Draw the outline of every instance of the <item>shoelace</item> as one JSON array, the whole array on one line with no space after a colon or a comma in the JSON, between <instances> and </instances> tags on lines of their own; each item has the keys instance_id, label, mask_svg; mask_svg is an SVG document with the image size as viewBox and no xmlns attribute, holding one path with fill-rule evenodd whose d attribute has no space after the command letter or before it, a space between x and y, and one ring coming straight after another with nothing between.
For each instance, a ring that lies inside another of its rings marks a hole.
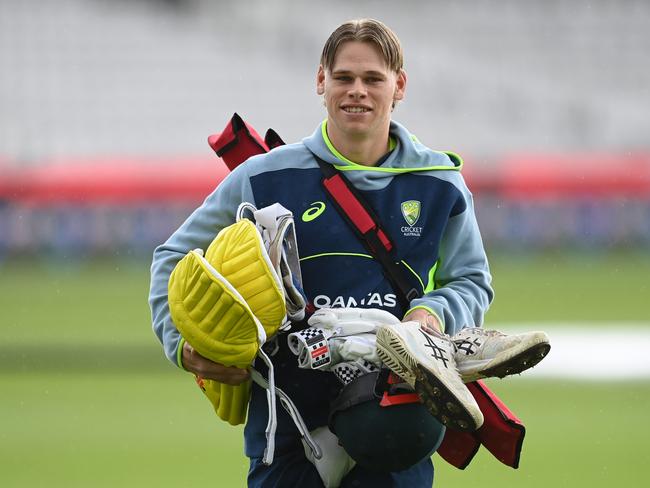
<instances>
[{"instance_id":1,"label":"shoelace","mask_svg":"<svg viewBox=\"0 0 650 488\"><path fill-rule=\"evenodd\" d=\"M458 354L462 350L465 356L460 357L464 357L471 354L475 354L478 350L466 349L467 346L481 348L485 343L485 341L477 343L469 339L473 336L480 336L485 338L500 337L504 337L507 335L495 329L485 329L478 327L464 329L451 338L451 342L454 348L454 355Z\"/></svg>"},{"instance_id":2,"label":"shoelace","mask_svg":"<svg viewBox=\"0 0 650 488\"><path fill-rule=\"evenodd\" d=\"M492 329L485 329L481 327L472 327L470 333L472 334L484 336L489 337L502 336L506 336L506 334L498 330ZM451 338L452 340L463 333L469 329L464 329Z\"/></svg>"},{"instance_id":3,"label":"shoelace","mask_svg":"<svg viewBox=\"0 0 650 488\"><path fill-rule=\"evenodd\" d=\"M489 336L505 336L506 334L498 330L492 329L475 328L476 330L472 332L482 335Z\"/></svg>"}]
</instances>

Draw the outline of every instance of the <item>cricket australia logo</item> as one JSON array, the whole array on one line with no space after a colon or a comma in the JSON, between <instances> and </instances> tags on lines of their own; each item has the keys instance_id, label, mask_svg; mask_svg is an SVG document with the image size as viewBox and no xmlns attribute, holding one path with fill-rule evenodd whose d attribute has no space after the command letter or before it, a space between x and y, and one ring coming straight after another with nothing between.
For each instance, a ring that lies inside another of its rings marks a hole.
<instances>
[{"instance_id":1,"label":"cricket australia logo","mask_svg":"<svg viewBox=\"0 0 650 488\"><path fill-rule=\"evenodd\" d=\"M408 225L400 227L404 236L420 236L422 231L422 227L416 227L415 225L420 218L421 210L421 202L416 200L410 200L401 203L401 211L405 220Z\"/></svg>"}]
</instances>

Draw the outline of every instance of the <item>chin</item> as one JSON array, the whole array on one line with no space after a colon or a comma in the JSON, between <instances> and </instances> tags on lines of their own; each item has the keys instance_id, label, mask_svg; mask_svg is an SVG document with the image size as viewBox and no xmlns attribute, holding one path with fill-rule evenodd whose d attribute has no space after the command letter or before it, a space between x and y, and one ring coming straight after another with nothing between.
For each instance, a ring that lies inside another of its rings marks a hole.
<instances>
[{"instance_id":1,"label":"chin","mask_svg":"<svg viewBox=\"0 0 650 488\"><path fill-rule=\"evenodd\" d=\"M340 127L343 128L346 132L363 134L372 131L372 124L368 121L341 121Z\"/></svg>"}]
</instances>

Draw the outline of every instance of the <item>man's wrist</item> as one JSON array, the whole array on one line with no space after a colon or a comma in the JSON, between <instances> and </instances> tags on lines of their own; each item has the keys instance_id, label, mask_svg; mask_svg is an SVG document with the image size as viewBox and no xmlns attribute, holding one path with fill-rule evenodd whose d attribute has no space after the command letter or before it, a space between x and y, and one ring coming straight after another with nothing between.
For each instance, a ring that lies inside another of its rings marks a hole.
<instances>
[{"instance_id":1,"label":"man's wrist","mask_svg":"<svg viewBox=\"0 0 650 488\"><path fill-rule=\"evenodd\" d=\"M422 328L427 331L430 332L444 333L444 327L437 316L426 309L422 308L413 309L405 316L404 321L415 321L419 322Z\"/></svg>"}]
</instances>

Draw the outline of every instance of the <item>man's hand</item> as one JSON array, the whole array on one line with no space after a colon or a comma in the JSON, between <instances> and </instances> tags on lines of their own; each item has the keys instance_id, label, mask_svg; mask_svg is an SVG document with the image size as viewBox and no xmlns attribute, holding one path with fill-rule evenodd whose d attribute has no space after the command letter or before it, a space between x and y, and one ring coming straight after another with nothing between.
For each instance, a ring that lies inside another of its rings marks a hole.
<instances>
[{"instance_id":1,"label":"man's hand","mask_svg":"<svg viewBox=\"0 0 650 488\"><path fill-rule=\"evenodd\" d=\"M415 321L420 323L421 328L426 332L431 333L444 333L444 329L437 318L424 309L413 309L403 320L403 322L411 321Z\"/></svg>"},{"instance_id":2,"label":"man's hand","mask_svg":"<svg viewBox=\"0 0 650 488\"><path fill-rule=\"evenodd\" d=\"M190 344L186 342L183 344L182 357L182 363L184 368L189 371L204 379L211 379L226 384L235 386L243 383L249 379L250 373L247 369L243 369L232 366L226 366L212 361L204 357L194 350Z\"/></svg>"}]
</instances>

